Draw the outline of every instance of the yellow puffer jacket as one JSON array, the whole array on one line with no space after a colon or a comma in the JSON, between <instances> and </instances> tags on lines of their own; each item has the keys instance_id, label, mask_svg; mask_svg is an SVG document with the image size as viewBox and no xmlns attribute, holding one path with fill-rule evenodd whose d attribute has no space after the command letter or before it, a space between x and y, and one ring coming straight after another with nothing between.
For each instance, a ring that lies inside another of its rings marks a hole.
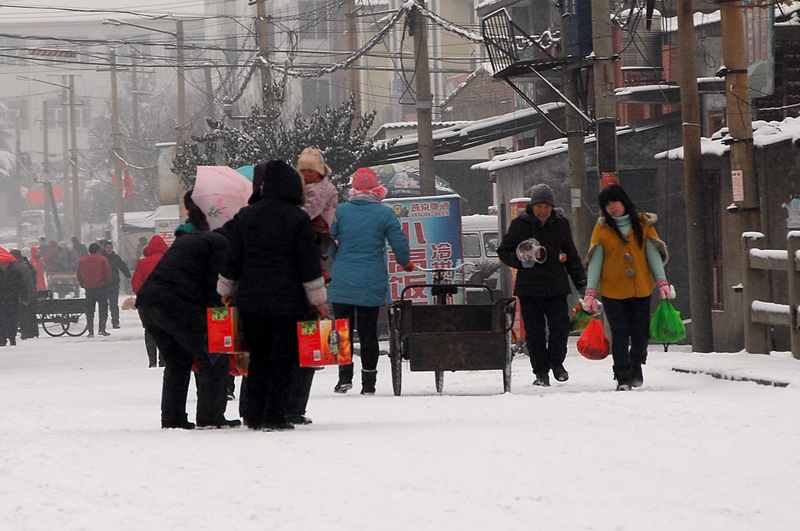
<instances>
[{"instance_id":1,"label":"yellow puffer jacket","mask_svg":"<svg viewBox=\"0 0 800 531\"><path fill-rule=\"evenodd\" d=\"M628 237L628 242L622 241L616 232L606 224L602 216L595 225L586 259L588 263L598 246L602 246L604 257L598 290L601 296L614 299L640 298L650 296L656 284L648 263L644 246L639 246L632 230ZM669 260L666 244L661 240L654 226L657 219L656 214L640 213L639 217L642 227L645 240L653 242L660 253L665 263Z\"/></svg>"}]
</instances>

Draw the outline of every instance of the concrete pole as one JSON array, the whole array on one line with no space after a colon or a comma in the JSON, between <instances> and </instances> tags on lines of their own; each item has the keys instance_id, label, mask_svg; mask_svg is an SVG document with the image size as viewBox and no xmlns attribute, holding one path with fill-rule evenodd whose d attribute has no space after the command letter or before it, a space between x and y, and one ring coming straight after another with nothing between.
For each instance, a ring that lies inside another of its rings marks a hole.
<instances>
[{"instance_id":1,"label":"concrete pole","mask_svg":"<svg viewBox=\"0 0 800 531\"><path fill-rule=\"evenodd\" d=\"M70 144L70 164L72 172L72 193L73 235L80 241L81 237L80 194L79 170L78 161L76 104L75 97L75 92L74 75L69 75L68 87L69 99Z\"/></svg>"},{"instance_id":2,"label":"concrete pole","mask_svg":"<svg viewBox=\"0 0 800 531\"><path fill-rule=\"evenodd\" d=\"M48 104L47 100L42 100L42 124L43 138L42 136L43 144L43 159L42 163L43 177L47 180L51 179L50 173L49 156L49 133L48 110Z\"/></svg>"},{"instance_id":3,"label":"concrete pole","mask_svg":"<svg viewBox=\"0 0 800 531\"><path fill-rule=\"evenodd\" d=\"M182 20L176 20L176 35L177 75L177 105L178 109L177 118L177 150L182 150L184 145L187 141L189 128L186 106L186 94L184 46L184 29Z\"/></svg>"},{"instance_id":4,"label":"concrete pole","mask_svg":"<svg viewBox=\"0 0 800 531\"><path fill-rule=\"evenodd\" d=\"M356 19L356 12L355 0L345 0L344 6L346 21L346 49L351 52L358 50L358 39ZM354 128L360 124L361 112L361 106L360 73L358 69L354 68L349 68L347 78L347 90L348 96L353 95L354 99L354 118L351 126Z\"/></svg>"},{"instance_id":5,"label":"concrete pole","mask_svg":"<svg viewBox=\"0 0 800 531\"><path fill-rule=\"evenodd\" d=\"M117 252L124 261L125 259L125 247L123 243L124 213L123 195L124 181L124 170L123 163L120 158L122 153L119 108L116 54L113 50L111 53L111 93L112 157L114 164L114 169L115 179L114 188L116 219L117 240Z\"/></svg>"},{"instance_id":6,"label":"concrete pole","mask_svg":"<svg viewBox=\"0 0 800 531\"><path fill-rule=\"evenodd\" d=\"M710 225L706 217L706 187L701 174L701 138L700 108L695 57L697 43L693 18L693 0L677 0L680 61L681 110L683 126L683 151L684 200L686 207L688 265L692 347L695 352L714 352L713 328L711 307L713 298L712 267L705 229Z\"/></svg>"},{"instance_id":7,"label":"concrete pole","mask_svg":"<svg viewBox=\"0 0 800 531\"><path fill-rule=\"evenodd\" d=\"M595 103L597 160L598 176L601 180L601 186L619 181L617 169L616 114L614 63L613 34L608 0L591 0L594 63L593 68L594 98Z\"/></svg>"},{"instance_id":8,"label":"concrete pole","mask_svg":"<svg viewBox=\"0 0 800 531\"><path fill-rule=\"evenodd\" d=\"M257 27L259 54L264 60L259 63L262 83L261 87L262 105L267 109L273 105L273 99L271 69L265 61L269 59L269 50L268 27L266 12L266 0L256 0L257 19L256 23Z\"/></svg>"},{"instance_id":9,"label":"concrete pole","mask_svg":"<svg viewBox=\"0 0 800 531\"><path fill-rule=\"evenodd\" d=\"M415 65L415 81L417 124L420 182L420 196L435 196L435 176L432 131L432 97L431 93L426 19L422 15L420 11L415 8L408 13L413 19L411 26L413 30Z\"/></svg>"},{"instance_id":10,"label":"concrete pole","mask_svg":"<svg viewBox=\"0 0 800 531\"><path fill-rule=\"evenodd\" d=\"M62 75L62 92L61 113L62 119L60 123L62 130L62 148L63 170L63 176L62 180L64 188L64 223L65 227L69 227L74 226L72 204L72 187L69 178L70 171L69 138L69 121L67 112L68 92L68 76Z\"/></svg>"}]
</instances>

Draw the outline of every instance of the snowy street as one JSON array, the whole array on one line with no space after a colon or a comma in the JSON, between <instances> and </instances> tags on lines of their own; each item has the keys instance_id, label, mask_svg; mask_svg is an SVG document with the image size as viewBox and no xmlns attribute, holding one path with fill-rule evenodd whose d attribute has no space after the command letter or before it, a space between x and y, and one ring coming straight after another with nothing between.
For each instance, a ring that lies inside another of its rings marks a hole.
<instances>
[{"instance_id":1,"label":"snowy street","mask_svg":"<svg viewBox=\"0 0 800 531\"><path fill-rule=\"evenodd\" d=\"M1 391L6 401L0 435L0 520L4 530L281 529L301 530L518 529L756 529L785 530L797 528L800 425L797 420L798 384L777 388L672 372L671 366L690 363L690 355L651 349L644 389L626 393L613 392L609 360L589 363L571 349L567 364L572 380L546 389L532 387L527 357L515 360L514 394L503 395L500 372L446 374L444 396L434 396L433 374L404 372L408 396L392 397L387 359L381 358L377 396L334 395L335 371L318 371L309 410L315 424L282 434L244 430L162 431L159 426L161 370L148 368L136 312L123 312L123 328L107 339L42 338L0 350ZM752 363L786 369L796 381L800 362L776 355ZM238 402L229 402L228 416L235 419ZM194 388L192 384L189 408L190 420L194 415Z\"/></svg>"}]
</instances>

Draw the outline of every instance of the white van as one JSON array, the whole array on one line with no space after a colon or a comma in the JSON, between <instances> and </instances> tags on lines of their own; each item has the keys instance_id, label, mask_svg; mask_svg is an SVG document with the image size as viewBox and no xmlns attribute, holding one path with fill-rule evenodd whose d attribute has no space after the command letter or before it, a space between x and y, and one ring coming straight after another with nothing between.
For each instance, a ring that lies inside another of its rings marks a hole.
<instances>
[{"instance_id":1,"label":"white van","mask_svg":"<svg viewBox=\"0 0 800 531\"><path fill-rule=\"evenodd\" d=\"M473 215L462 217L462 245L464 262L472 266L467 266L466 279L468 283L484 284L494 291L499 290L499 272L501 264L497 254L497 250L501 237L498 231L498 221L496 215ZM477 295L477 293L473 294L471 289L467 295Z\"/></svg>"}]
</instances>

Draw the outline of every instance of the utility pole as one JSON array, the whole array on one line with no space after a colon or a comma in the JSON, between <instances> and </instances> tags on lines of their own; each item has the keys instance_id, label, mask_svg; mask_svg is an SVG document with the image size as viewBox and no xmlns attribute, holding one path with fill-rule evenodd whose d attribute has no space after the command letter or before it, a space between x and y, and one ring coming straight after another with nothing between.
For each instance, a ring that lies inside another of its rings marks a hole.
<instances>
[{"instance_id":1,"label":"utility pole","mask_svg":"<svg viewBox=\"0 0 800 531\"><path fill-rule=\"evenodd\" d=\"M356 9L355 0L345 0L344 6L346 21L346 49L351 52L355 52L358 48L358 37L356 20ZM354 119L351 127L356 127L360 124L361 108L360 71L354 68L348 69L347 84L347 92L353 96L354 100Z\"/></svg>"},{"instance_id":2,"label":"utility pole","mask_svg":"<svg viewBox=\"0 0 800 531\"><path fill-rule=\"evenodd\" d=\"M48 103L46 99L42 101L42 116L43 146L43 158L42 165L43 175L46 180L50 180L49 151L49 133L48 110Z\"/></svg>"},{"instance_id":3,"label":"utility pole","mask_svg":"<svg viewBox=\"0 0 800 531\"><path fill-rule=\"evenodd\" d=\"M131 62L131 69L132 75L131 82L132 88L131 92L132 100L132 123L134 140L137 145L137 150L141 145L141 128L139 116L139 101L138 72L138 61L136 55L132 53Z\"/></svg>"},{"instance_id":4,"label":"utility pole","mask_svg":"<svg viewBox=\"0 0 800 531\"><path fill-rule=\"evenodd\" d=\"M594 99L596 126L597 168L602 187L606 185L619 182L617 171L616 106L614 90L615 86L613 37L609 5L609 0L591 0L593 48L594 59L593 72Z\"/></svg>"},{"instance_id":5,"label":"utility pole","mask_svg":"<svg viewBox=\"0 0 800 531\"><path fill-rule=\"evenodd\" d=\"M12 208L18 219L22 209L21 206L22 193L21 180L21 128L21 113L18 113L15 120L15 166L14 168L15 174L13 181L15 183L13 187L15 191L15 199L12 204Z\"/></svg>"},{"instance_id":6,"label":"utility pole","mask_svg":"<svg viewBox=\"0 0 800 531\"><path fill-rule=\"evenodd\" d=\"M69 132L69 122L67 110L68 98L68 79L66 75L61 76L62 84L61 113L62 148L63 170L62 182L64 189L64 221L65 227L69 227L72 221L74 214L72 208L71 197L72 199L71 184L69 178L70 171Z\"/></svg>"},{"instance_id":7,"label":"utility pole","mask_svg":"<svg viewBox=\"0 0 800 531\"><path fill-rule=\"evenodd\" d=\"M215 106L213 86L212 75L213 64L208 63L204 71L205 90L207 102L207 109L206 114L210 117L215 117Z\"/></svg>"},{"instance_id":8,"label":"utility pole","mask_svg":"<svg viewBox=\"0 0 800 531\"><path fill-rule=\"evenodd\" d=\"M112 157L114 163L114 171L115 179L114 184L116 219L116 226L118 242L117 247L118 254L125 260L125 251L123 243L124 212L123 197L123 190L124 170L121 158L121 139L119 109L118 93L117 72L116 53L112 50L110 59L111 85Z\"/></svg>"},{"instance_id":9,"label":"utility pole","mask_svg":"<svg viewBox=\"0 0 800 531\"><path fill-rule=\"evenodd\" d=\"M68 75L69 111L70 133L71 146L70 147L70 163L72 171L72 201L73 223L73 234L80 242L81 238L80 194L79 175L78 157L77 138L77 124L75 94L74 75Z\"/></svg>"},{"instance_id":10,"label":"utility pole","mask_svg":"<svg viewBox=\"0 0 800 531\"><path fill-rule=\"evenodd\" d=\"M176 51L177 59L177 104L178 108L177 141L177 146L178 152L181 152L188 138L188 121L186 108L185 79L185 72L184 68L185 64L184 51L184 29L182 20L176 20L176 43L177 47Z\"/></svg>"},{"instance_id":11,"label":"utility pole","mask_svg":"<svg viewBox=\"0 0 800 531\"><path fill-rule=\"evenodd\" d=\"M416 7L407 14L413 19L410 25L413 31L415 66L415 81L417 124L420 180L420 196L435 196L435 176L432 131L432 98L430 86L430 78L427 33L427 26L425 18ZM422 0L420 4L425 5Z\"/></svg>"},{"instance_id":12,"label":"utility pole","mask_svg":"<svg viewBox=\"0 0 800 531\"><path fill-rule=\"evenodd\" d=\"M686 209L689 285L692 348L694 352L714 352L714 343L711 306L713 285L710 256L706 235L706 187L701 174L701 137L700 108L695 57L697 43L693 15L693 0L677 0L677 9L680 50L680 96L683 127L683 154L684 198Z\"/></svg>"},{"instance_id":13,"label":"utility pole","mask_svg":"<svg viewBox=\"0 0 800 531\"><path fill-rule=\"evenodd\" d=\"M741 6L733 3L722 3L721 8L721 22L723 59L726 69L724 73L726 84L726 114L727 124L732 141L730 158L733 199L739 211L744 211L743 217L752 224L745 230L757 230L759 225L758 220L758 191L753 168L752 122L750 97L748 91L748 65L745 45L744 10Z\"/></svg>"},{"instance_id":14,"label":"utility pole","mask_svg":"<svg viewBox=\"0 0 800 531\"><path fill-rule=\"evenodd\" d=\"M266 110L272 106L273 102L273 97L271 71L268 62L269 56L268 23L266 13L266 0L256 0L258 44L260 60L259 65L261 76L261 90L262 104Z\"/></svg>"}]
</instances>

